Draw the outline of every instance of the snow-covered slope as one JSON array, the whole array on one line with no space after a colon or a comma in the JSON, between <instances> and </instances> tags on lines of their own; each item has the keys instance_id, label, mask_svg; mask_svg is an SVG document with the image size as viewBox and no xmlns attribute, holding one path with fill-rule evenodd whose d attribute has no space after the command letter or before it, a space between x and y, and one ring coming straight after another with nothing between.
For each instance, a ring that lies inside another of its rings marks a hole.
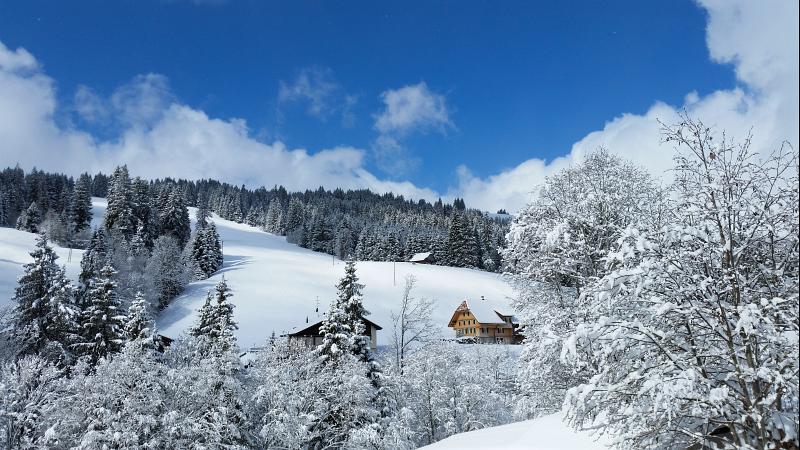
<instances>
[{"instance_id":1,"label":"snow-covered slope","mask_svg":"<svg viewBox=\"0 0 800 450\"><path fill-rule=\"evenodd\" d=\"M323 316L335 294L335 284L343 274L344 262L327 255L313 252L288 243L284 238L214 216L224 247L225 259L223 269L208 280L193 283L157 318L161 333L170 336L177 336L192 324L208 290L224 275L233 291L236 308L235 316L239 324L238 338L243 348L262 345L272 332L281 334L304 325L307 317L310 323ZM474 303L484 295L485 302L506 307L512 290L498 275L474 270L404 263L372 262L358 262L358 274L365 285L364 294L366 307L372 312L370 319L385 328L378 336L378 345L388 344L391 327L390 312L398 303L406 273L417 276L416 295L436 299L435 320L440 326L444 336L452 336L452 331L445 327L452 313L462 300L471 299ZM30 261L29 252L34 248L35 234L0 227L0 307L8 302L13 293L17 278L22 272L22 264ZM77 278L82 250L73 250L69 259L69 249L57 248L60 264L65 264L72 280ZM99 225L105 212L106 200L94 198L93 203L93 226ZM315 311L318 298L319 314Z\"/></svg>"},{"instance_id":2,"label":"snow-covered slope","mask_svg":"<svg viewBox=\"0 0 800 450\"><path fill-rule=\"evenodd\" d=\"M238 339L243 348L262 345L273 331L279 335L305 325L306 316L311 323L322 318L336 293L335 284L343 274L344 262L327 255L310 251L286 242L284 237L273 235L249 226L213 217L224 243L224 268L208 280L194 283L162 313L158 320L160 331L167 336L176 336L191 326L208 290L224 275L233 291L233 302L236 306L235 316L239 324ZM463 299L479 299L484 296L487 302L507 307L512 290L498 275L474 270L404 263L378 262L358 262L357 273L365 285L364 294L365 305L371 313L370 319L385 328L378 336L378 345L387 344L391 331L391 311L399 301L405 276L412 273L417 279L416 295L436 299L435 322L441 325L443 336L452 336L452 331L445 327L452 313ZM318 298L319 312L315 312Z\"/></svg>"},{"instance_id":3,"label":"snow-covered slope","mask_svg":"<svg viewBox=\"0 0 800 450\"><path fill-rule=\"evenodd\" d=\"M536 419L454 435L424 448L434 450L444 450L495 449L518 450L524 449L533 450L606 450L606 446L586 432L575 432L564 424L561 420L559 414L554 414Z\"/></svg>"},{"instance_id":4,"label":"snow-covered slope","mask_svg":"<svg viewBox=\"0 0 800 450\"><path fill-rule=\"evenodd\" d=\"M23 273L23 264L33 261L29 254L35 246L36 236L35 234L8 228L0 228L0 309L9 303L17 284L17 278ZM54 246L54 249L59 257L57 261L60 265L66 266L67 273L72 279L76 279L80 271L80 260L83 254L83 250L72 250L65 248Z\"/></svg>"},{"instance_id":5,"label":"snow-covered slope","mask_svg":"<svg viewBox=\"0 0 800 450\"><path fill-rule=\"evenodd\" d=\"M17 279L23 272L23 264L30 262L32 259L29 254L35 246L36 234L25 232L10 228L0 227L0 309L7 305L13 295L17 283ZM67 273L72 280L76 280L80 272L80 261L83 254L82 250L64 248L51 244L59 257L57 263L66 267ZM107 204L106 199L92 198L93 217L91 226L96 228L102 221Z\"/></svg>"}]
</instances>

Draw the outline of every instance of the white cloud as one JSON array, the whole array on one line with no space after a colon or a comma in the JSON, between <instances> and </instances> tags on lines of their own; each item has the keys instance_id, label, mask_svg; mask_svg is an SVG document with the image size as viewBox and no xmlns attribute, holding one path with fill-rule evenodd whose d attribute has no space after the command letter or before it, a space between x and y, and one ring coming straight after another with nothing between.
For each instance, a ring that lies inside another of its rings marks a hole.
<instances>
[{"instance_id":1,"label":"white cloud","mask_svg":"<svg viewBox=\"0 0 800 450\"><path fill-rule=\"evenodd\" d=\"M753 147L766 152L777 148L785 139L797 147L798 139L798 2L773 0L763 2L716 0L703 0L700 5L708 10L707 43L711 57L719 63L732 63L740 86L730 90L720 90L703 97L694 92L688 93L683 105L671 106L657 101L644 115L623 114L606 123L602 129L589 134L576 143L567 155L550 162L539 159L531 159L498 174L483 178L475 177L466 166L458 168L459 184L450 190L450 194L463 196L469 205L487 209L505 208L516 211L529 201L531 194L545 177L579 159L587 152L603 146L643 166L668 180L674 151L671 145L661 145L658 120L668 123L677 122L678 111L683 110L719 131L726 130L729 136L742 139L752 127L754 135Z\"/></svg>"},{"instance_id":2,"label":"white cloud","mask_svg":"<svg viewBox=\"0 0 800 450\"><path fill-rule=\"evenodd\" d=\"M161 115L175 100L170 90L169 83L166 77L160 74L150 74L137 75L133 80L117 89L110 98L110 102L118 118L125 124L136 126L147 126L155 123L160 119Z\"/></svg>"},{"instance_id":3,"label":"white cloud","mask_svg":"<svg viewBox=\"0 0 800 450\"><path fill-rule=\"evenodd\" d=\"M299 102L307 104L307 113L321 120L325 120L339 108L333 102L341 88L337 82L333 79L332 72L329 68L311 67L300 71L292 83L280 82L278 96L278 103L284 103ZM356 97L347 96L344 100L349 114L349 109L355 103Z\"/></svg>"},{"instance_id":4,"label":"white cloud","mask_svg":"<svg viewBox=\"0 0 800 450\"><path fill-rule=\"evenodd\" d=\"M76 175L84 171L110 171L117 164L128 164L132 173L148 177L216 178L234 183L245 183L251 186L282 184L292 191L317 187L368 188L380 192L393 192L414 198L436 198L435 192L417 187L410 183L380 180L363 167L364 150L342 146L311 153L303 149L289 149L282 142L264 143L253 138L244 120L211 118L201 111L175 101L163 76L153 74L138 76L118 89L106 100L85 88L79 88L77 96L86 102L79 105L88 115L89 105L99 110L110 108L113 113L122 117L124 130L118 138L103 142L78 129L58 126L53 117L57 109L54 82L38 69L35 59L22 60L17 55L30 55L22 49L11 51L0 44L0 141L0 167L18 164L27 169L34 167Z\"/></svg>"},{"instance_id":5,"label":"white cloud","mask_svg":"<svg viewBox=\"0 0 800 450\"><path fill-rule=\"evenodd\" d=\"M419 158L412 155L401 141L414 132L424 134L434 130L445 134L448 128L454 128L445 97L430 90L424 81L414 85L409 85L398 89L385 91L379 96L384 104L383 110L374 116L375 120L374 128L380 133L372 145L373 154L378 168L392 176L403 176L414 170L421 162Z\"/></svg>"},{"instance_id":6,"label":"white cloud","mask_svg":"<svg viewBox=\"0 0 800 450\"><path fill-rule=\"evenodd\" d=\"M448 128L453 126L450 119L445 97L429 90L424 81L414 85L410 85L394 90L384 91L380 96L384 104L384 110L375 117L375 127L381 134L405 134L412 131L426 131L433 129L443 132Z\"/></svg>"},{"instance_id":7,"label":"white cloud","mask_svg":"<svg viewBox=\"0 0 800 450\"><path fill-rule=\"evenodd\" d=\"M79 85L74 95L73 102L75 112L84 120L89 123L103 123L109 120L110 115L110 111L106 101L90 87L83 85Z\"/></svg>"},{"instance_id":8,"label":"white cloud","mask_svg":"<svg viewBox=\"0 0 800 450\"><path fill-rule=\"evenodd\" d=\"M1 41L0 44L0 70L11 72L22 70L34 70L38 68L38 64L34 57L26 50L22 48L12 51L5 46Z\"/></svg>"},{"instance_id":9,"label":"white cloud","mask_svg":"<svg viewBox=\"0 0 800 450\"><path fill-rule=\"evenodd\" d=\"M364 168L365 150L343 146L312 153L302 149L290 149L280 141L265 143L253 137L244 120L212 118L204 112L178 102L170 92L166 78L154 74L138 76L105 99L89 90L76 96L76 110L84 108L82 115L107 109L116 117L121 117L123 132L113 140L103 141L78 128L54 121L57 108L54 81L45 75L35 57L23 49L10 50L0 42L0 166L20 165L76 174L86 170L111 170L115 164L127 163L135 174L151 177L217 178L250 186L281 184L292 190L318 187L368 188L381 192L392 191L407 197L435 199L440 193L405 182L383 180ZM489 210L504 208L514 211L523 206L544 177L582 157L588 151L604 146L660 174L671 166L672 147L660 144L658 120L674 122L680 109L740 138L753 126L755 149L772 150L785 139L798 146L798 2L735 2L710 0L702 2L709 15L707 38L710 54L715 61L734 64L739 87L700 96L694 91L687 94L683 105L668 105L657 101L645 114L621 114L574 144L567 154L550 162L534 158L494 175L480 178L463 166L457 169L459 182L442 197L464 196L468 205ZM445 132L453 126L445 98L420 84L383 92L384 110L376 118L377 146L393 149L384 163L407 158L401 140L413 132ZM314 109L314 82L309 81L309 90L287 87L287 94L305 92L309 107Z\"/></svg>"}]
</instances>

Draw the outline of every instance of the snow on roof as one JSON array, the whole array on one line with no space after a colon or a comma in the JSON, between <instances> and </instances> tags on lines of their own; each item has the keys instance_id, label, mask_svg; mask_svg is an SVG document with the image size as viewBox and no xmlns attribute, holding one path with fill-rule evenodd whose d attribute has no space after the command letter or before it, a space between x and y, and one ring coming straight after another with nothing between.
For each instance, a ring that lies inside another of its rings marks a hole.
<instances>
[{"instance_id":1,"label":"snow on roof","mask_svg":"<svg viewBox=\"0 0 800 450\"><path fill-rule=\"evenodd\" d=\"M516 321L512 312L504 305L500 305L493 301L482 298L477 300L465 300L464 302L471 313L475 317L477 321L483 324L500 323L506 323L500 316L512 316L512 322Z\"/></svg>"},{"instance_id":2,"label":"snow on roof","mask_svg":"<svg viewBox=\"0 0 800 450\"><path fill-rule=\"evenodd\" d=\"M422 253L415 253L409 260L409 262L420 262L426 260L431 254L431 252L426 252Z\"/></svg>"}]
</instances>

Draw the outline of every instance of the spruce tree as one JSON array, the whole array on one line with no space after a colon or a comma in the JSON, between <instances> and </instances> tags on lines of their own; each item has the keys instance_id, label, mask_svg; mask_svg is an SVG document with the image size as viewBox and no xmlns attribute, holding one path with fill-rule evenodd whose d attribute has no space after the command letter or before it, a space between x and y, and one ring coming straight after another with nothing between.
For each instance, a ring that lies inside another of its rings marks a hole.
<instances>
[{"instance_id":1,"label":"spruce tree","mask_svg":"<svg viewBox=\"0 0 800 450\"><path fill-rule=\"evenodd\" d=\"M116 168L111 178L107 199L107 207L104 222L105 228L110 231L119 231L124 237L129 237L135 232L135 224L132 206L131 195L131 182L126 165Z\"/></svg>"},{"instance_id":2,"label":"spruce tree","mask_svg":"<svg viewBox=\"0 0 800 450\"><path fill-rule=\"evenodd\" d=\"M197 202L197 207L195 215L196 221L196 228L199 229L205 228L211 215L209 208L207 196L201 195Z\"/></svg>"},{"instance_id":3,"label":"spruce tree","mask_svg":"<svg viewBox=\"0 0 800 450\"><path fill-rule=\"evenodd\" d=\"M42 221L42 216L41 211L35 201L30 204L30 205L25 212L21 215L19 217L16 224L16 228L20 230L35 233L39 233L39 226Z\"/></svg>"},{"instance_id":4,"label":"spruce tree","mask_svg":"<svg viewBox=\"0 0 800 450\"><path fill-rule=\"evenodd\" d=\"M71 212L73 231L77 233L89 228L92 219L91 200L91 180L89 175L85 173L80 176L75 185L72 201Z\"/></svg>"},{"instance_id":5,"label":"spruce tree","mask_svg":"<svg viewBox=\"0 0 800 450\"><path fill-rule=\"evenodd\" d=\"M219 339L227 335L231 335L235 329L239 329L234 317L234 306L229 300L233 295L224 277L220 281L215 287L213 308L211 311L210 319L211 327L209 331L209 336L213 339Z\"/></svg>"},{"instance_id":6,"label":"spruce tree","mask_svg":"<svg viewBox=\"0 0 800 450\"><path fill-rule=\"evenodd\" d=\"M19 278L13 299L15 306L11 316L11 336L17 347L18 356L38 354L57 364L65 364L71 359L68 347L72 343L78 311L74 304L74 290L63 269L56 264L57 255L47 244L46 236L41 235L37 240L35 249L30 253L34 261L23 266L23 275Z\"/></svg>"},{"instance_id":7,"label":"spruce tree","mask_svg":"<svg viewBox=\"0 0 800 450\"><path fill-rule=\"evenodd\" d=\"M209 334L211 331L212 320L214 305L212 304L213 298L212 292L208 290L203 306L198 311L198 318L194 326L189 329L189 334L196 337Z\"/></svg>"},{"instance_id":8,"label":"spruce tree","mask_svg":"<svg viewBox=\"0 0 800 450\"><path fill-rule=\"evenodd\" d=\"M446 249L447 264L458 267L478 267L478 250L474 232L471 227L468 218L463 213L457 213L453 217L448 234Z\"/></svg>"},{"instance_id":9,"label":"spruce tree","mask_svg":"<svg viewBox=\"0 0 800 450\"><path fill-rule=\"evenodd\" d=\"M124 326L124 339L129 342L136 341L144 341L152 337L151 320L147 310L148 306L145 297L141 292L137 292L135 297L128 310L127 319Z\"/></svg>"},{"instance_id":10,"label":"spruce tree","mask_svg":"<svg viewBox=\"0 0 800 450\"><path fill-rule=\"evenodd\" d=\"M287 234L290 232L298 230L303 225L304 219L304 205L298 198L292 197L290 201L285 221L285 230Z\"/></svg>"},{"instance_id":11,"label":"spruce tree","mask_svg":"<svg viewBox=\"0 0 800 450\"><path fill-rule=\"evenodd\" d=\"M85 300L86 304L82 316L81 331L82 339L75 347L84 355L88 356L92 365L96 364L99 360L119 351L124 341L124 330L125 318L120 309L120 304L116 294L117 286L113 279L116 273L112 266L108 264L102 268L97 276L90 280L89 287Z\"/></svg>"},{"instance_id":12,"label":"spruce tree","mask_svg":"<svg viewBox=\"0 0 800 450\"><path fill-rule=\"evenodd\" d=\"M183 247L189 239L191 232L189 215L185 202L183 192L177 188L173 188L164 201L159 206L159 231L161 236L166 235L174 237L177 241L179 246Z\"/></svg>"},{"instance_id":13,"label":"spruce tree","mask_svg":"<svg viewBox=\"0 0 800 450\"><path fill-rule=\"evenodd\" d=\"M210 222L206 229L205 235L208 266L209 270L210 270L209 275L214 273L222 267L224 259L221 240L214 222Z\"/></svg>"},{"instance_id":14,"label":"spruce tree","mask_svg":"<svg viewBox=\"0 0 800 450\"><path fill-rule=\"evenodd\" d=\"M84 253L80 263L81 269L79 280L84 286L88 286L89 280L97 275L102 267L106 265L110 257L110 251L105 231L102 228L94 230L88 246Z\"/></svg>"},{"instance_id":15,"label":"spruce tree","mask_svg":"<svg viewBox=\"0 0 800 450\"><path fill-rule=\"evenodd\" d=\"M274 197L270 202L265 219L264 227L265 231L279 235L283 234L283 209L280 200Z\"/></svg>"}]
</instances>

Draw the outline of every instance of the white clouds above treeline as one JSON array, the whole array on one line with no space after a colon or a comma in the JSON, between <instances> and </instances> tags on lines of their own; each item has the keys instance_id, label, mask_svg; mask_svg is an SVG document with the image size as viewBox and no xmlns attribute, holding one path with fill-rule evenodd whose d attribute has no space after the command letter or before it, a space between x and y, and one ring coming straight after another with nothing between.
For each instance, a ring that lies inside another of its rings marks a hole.
<instances>
[{"instance_id":1,"label":"white clouds above treeline","mask_svg":"<svg viewBox=\"0 0 800 450\"><path fill-rule=\"evenodd\" d=\"M642 115L624 113L606 123L602 129L589 134L573 145L569 153L548 163L539 159L531 159L500 173L484 178L474 176L467 167L458 167L459 183L449 193L463 196L470 205L490 209L502 204L511 210L517 210L530 200L531 193L543 178L579 159L588 152L602 146L645 167L659 176L672 167L673 147L667 144L660 144L659 120L668 123L678 122L678 112L683 111L720 131L725 130L729 137L743 139L752 128L754 134L753 147L765 152L777 149L785 139L797 148L798 140L798 2L793 0L767 0L759 2L744 0L702 0L699 5L708 11L707 44L711 58L716 62L733 64L739 86L730 90L721 90L702 97L693 92L688 93L682 105L668 105L657 101Z\"/></svg>"},{"instance_id":2,"label":"white clouds above treeline","mask_svg":"<svg viewBox=\"0 0 800 450\"><path fill-rule=\"evenodd\" d=\"M55 82L45 74L36 58L23 48L9 49L0 41L0 167L19 163L28 170L32 167L75 174L84 171L108 170L125 162L134 174L152 177L214 178L253 186L281 184L292 190L320 187L368 188L381 192L391 191L409 197L434 199L442 193L400 181L383 179L365 169L365 158L372 154L386 172L402 173L417 164L404 148L403 141L414 134L445 133L456 127L446 97L429 89L424 82L382 92L382 109L373 118L377 136L370 150L339 146L314 152L289 148L281 141L266 143L254 138L243 119L211 118L203 111L180 102L171 92L167 78L157 74L138 75L106 98L84 85L77 89L72 106L57 105ZM798 2L790 0L743 1L705 0L700 3L708 12L707 43L711 59L733 66L739 85L734 89L717 91L701 97L690 91L682 105L669 105L656 101L644 115L622 113L565 150L563 157L548 161L532 158L497 174L481 178L454 161L458 182L446 192L446 197L463 196L468 205L489 210L504 208L514 211L525 205L543 178L600 146L631 159L659 175L671 166L672 148L660 143L658 120L674 122L680 109L738 138L753 128L755 149L771 150L785 140L798 144ZM323 119L346 111L330 99L344 95L326 69L307 69L279 87L279 104L302 103L308 114ZM55 120L59 110L71 108L86 123L103 124L113 120L122 130L115 139L103 140L72 124Z\"/></svg>"}]
</instances>

